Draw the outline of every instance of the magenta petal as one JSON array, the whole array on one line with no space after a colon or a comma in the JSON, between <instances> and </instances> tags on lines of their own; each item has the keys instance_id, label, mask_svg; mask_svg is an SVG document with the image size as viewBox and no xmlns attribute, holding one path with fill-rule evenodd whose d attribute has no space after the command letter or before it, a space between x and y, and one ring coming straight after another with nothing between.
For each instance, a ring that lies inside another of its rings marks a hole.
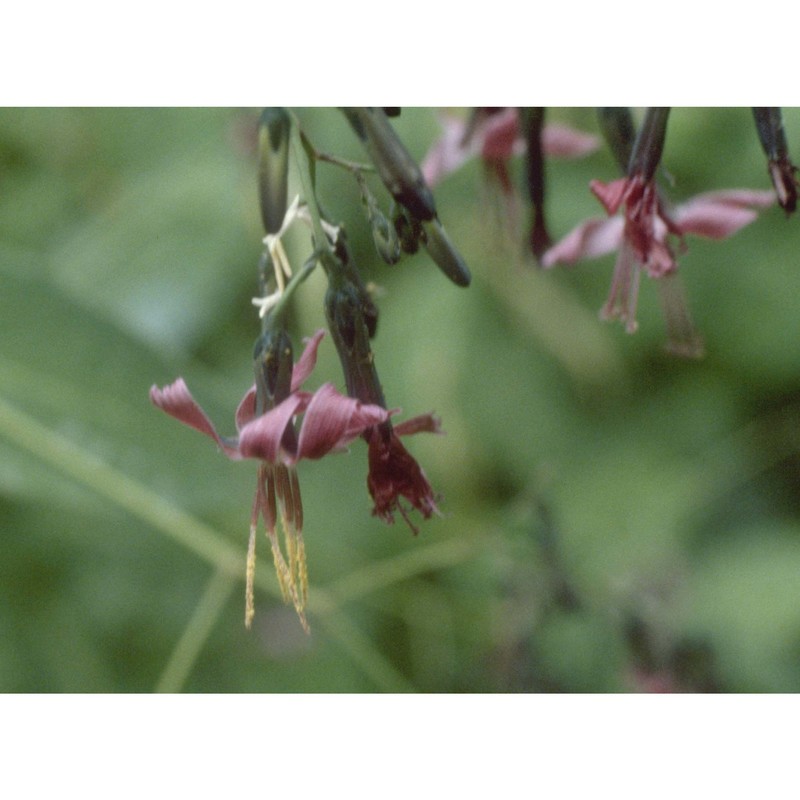
<instances>
[{"instance_id":1,"label":"magenta petal","mask_svg":"<svg viewBox=\"0 0 800 800\"><path fill-rule=\"evenodd\" d=\"M326 383L316 391L308 404L300 432L296 461L302 458L317 459L334 450L341 450L366 430L388 419L390 413L376 405L365 405L354 399L341 395L332 384Z\"/></svg>"},{"instance_id":2,"label":"magenta petal","mask_svg":"<svg viewBox=\"0 0 800 800\"><path fill-rule=\"evenodd\" d=\"M182 378L178 378L174 383L161 389L156 386L152 386L149 393L150 399L153 404L181 422L210 437L219 445L230 458L238 460L243 457L236 448L223 441L206 415L194 400Z\"/></svg>"},{"instance_id":3,"label":"magenta petal","mask_svg":"<svg viewBox=\"0 0 800 800\"><path fill-rule=\"evenodd\" d=\"M281 442L288 426L295 415L302 412L308 403L309 397L308 393L298 392L290 396L274 408L251 421L241 429L239 437L239 449L242 455L246 457L259 459L274 464L287 459L281 459Z\"/></svg>"},{"instance_id":4,"label":"magenta petal","mask_svg":"<svg viewBox=\"0 0 800 800\"><path fill-rule=\"evenodd\" d=\"M506 108L491 116L484 122L480 137L482 141L481 148L481 157L487 160L506 160L524 150L524 142L520 139L519 116L517 108Z\"/></svg>"},{"instance_id":5,"label":"magenta petal","mask_svg":"<svg viewBox=\"0 0 800 800\"><path fill-rule=\"evenodd\" d=\"M442 433L440 418L430 413L414 417L394 425L394 431L399 436L412 435L421 432Z\"/></svg>"},{"instance_id":6,"label":"magenta petal","mask_svg":"<svg viewBox=\"0 0 800 800\"><path fill-rule=\"evenodd\" d=\"M237 432L239 431L255 417L256 389L254 384L244 396L237 409L235 416Z\"/></svg>"},{"instance_id":7,"label":"magenta petal","mask_svg":"<svg viewBox=\"0 0 800 800\"><path fill-rule=\"evenodd\" d=\"M756 219L758 213L755 209L767 207L774 202L774 195L770 192L750 190L728 190L699 195L676 208L673 217L683 233L689 233L708 238L721 239L730 236Z\"/></svg>"},{"instance_id":8,"label":"magenta petal","mask_svg":"<svg viewBox=\"0 0 800 800\"><path fill-rule=\"evenodd\" d=\"M603 205L609 215L615 214L624 200L629 186L629 182L627 178L622 178L608 183L604 183L600 181L594 180L590 182L590 189L593 193Z\"/></svg>"},{"instance_id":9,"label":"magenta petal","mask_svg":"<svg viewBox=\"0 0 800 800\"><path fill-rule=\"evenodd\" d=\"M582 259L595 258L617 250L623 241L624 220L620 215L606 219L594 218L587 220L579 225L544 253L540 262L545 269L559 264L573 264Z\"/></svg>"},{"instance_id":10,"label":"magenta petal","mask_svg":"<svg viewBox=\"0 0 800 800\"><path fill-rule=\"evenodd\" d=\"M544 154L551 157L566 158L574 158L586 155L598 149L600 140L596 136L579 131L564 125L556 124L546 124L542 132L542 146Z\"/></svg>"},{"instance_id":11,"label":"magenta petal","mask_svg":"<svg viewBox=\"0 0 800 800\"><path fill-rule=\"evenodd\" d=\"M466 121L447 116L441 119L443 130L441 137L431 146L420 166L424 177L428 185L432 187L449 174L455 171L474 154L474 147L464 145L463 140L466 129Z\"/></svg>"},{"instance_id":12,"label":"magenta petal","mask_svg":"<svg viewBox=\"0 0 800 800\"><path fill-rule=\"evenodd\" d=\"M291 391L294 392L298 390L309 376L316 364L318 346L325 333L324 329L320 329L309 339L304 340L306 344L304 351L293 367L293 371L291 385Z\"/></svg>"}]
</instances>

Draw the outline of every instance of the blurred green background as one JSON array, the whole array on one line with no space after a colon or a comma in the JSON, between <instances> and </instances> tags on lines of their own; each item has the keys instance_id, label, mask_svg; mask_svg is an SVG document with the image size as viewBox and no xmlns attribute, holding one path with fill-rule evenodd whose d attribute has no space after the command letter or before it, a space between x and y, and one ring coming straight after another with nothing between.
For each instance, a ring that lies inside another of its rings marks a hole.
<instances>
[{"instance_id":1,"label":"blurred green background","mask_svg":"<svg viewBox=\"0 0 800 800\"><path fill-rule=\"evenodd\" d=\"M344 221L363 276L378 285L381 316L374 352L388 402L410 416L435 409L447 435L414 437L407 443L441 496L442 517L425 522L416 539L400 519L390 527L371 517L363 442L343 454L300 465L310 579L310 637L280 600L266 540L261 534L253 630L244 629L244 563L256 465L229 462L204 438L151 407L147 389L183 377L223 434L234 432L233 411L252 380L250 358L259 323L252 305L262 238L255 183L255 109L94 109L0 109L0 690L7 692L344 692L645 691L797 692L800 688L800 224L774 207L728 242L691 240L679 262L693 312L707 344L703 361L684 361L667 355L656 287L643 280L637 335L596 318L610 284L613 256L544 274L523 258L510 215L473 161L435 188L440 217L474 272L470 289L455 288L422 253L387 268L373 252L355 181L332 165L317 166L321 199L331 216ZM766 166L749 109L675 109L670 121L664 163L674 201L718 187L769 188ZM555 237L601 209L588 190L588 180L617 177L611 155L603 149L585 159L548 162L549 219ZM316 146L354 160L366 158L341 115L332 108L296 110ZM324 276L315 273L301 289L291 317L296 343L323 325ZM415 157L421 158L440 131L434 110L407 108L394 124ZM343 381L329 336L308 386ZM548 118L597 132L591 109L552 109ZM300 227L288 238L297 265L308 255L308 232ZM784 111L790 144L800 158L800 112Z\"/></svg>"}]
</instances>

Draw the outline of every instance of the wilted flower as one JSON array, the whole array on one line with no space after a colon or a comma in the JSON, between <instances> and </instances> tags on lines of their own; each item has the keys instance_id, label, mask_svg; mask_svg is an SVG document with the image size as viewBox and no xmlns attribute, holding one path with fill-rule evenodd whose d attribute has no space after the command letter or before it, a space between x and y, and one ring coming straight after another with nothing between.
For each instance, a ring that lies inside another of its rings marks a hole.
<instances>
[{"instance_id":1,"label":"wilted flower","mask_svg":"<svg viewBox=\"0 0 800 800\"><path fill-rule=\"evenodd\" d=\"M611 217L589 219L580 224L542 255L542 265L549 268L557 264L572 264L584 258L594 258L619 250L609 297L601 313L604 318L618 318L624 323L628 332L636 331L636 310L640 272L645 271L651 278L664 278L677 272L677 264L669 240L670 235L677 238L681 246L685 235L690 234L713 239L727 238L754 220L758 209L767 207L775 201L771 192L741 189L711 192L699 195L667 211L654 182L637 175L606 184L596 181L590 187ZM675 308L672 313L667 308L668 322L670 313L686 315L685 308ZM622 204L626 207L623 215L615 216Z\"/></svg>"},{"instance_id":2,"label":"wilted flower","mask_svg":"<svg viewBox=\"0 0 800 800\"><path fill-rule=\"evenodd\" d=\"M373 514L388 523L394 522L394 512L398 510L414 533L418 532L399 499L403 497L427 519L434 513L438 513L433 491L421 467L405 448L399 437L419 432L441 433L440 419L432 414L424 414L395 425L388 422L374 427L365 434L369 449L369 461L368 488L374 502Z\"/></svg>"},{"instance_id":3,"label":"wilted flower","mask_svg":"<svg viewBox=\"0 0 800 800\"><path fill-rule=\"evenodd\" d=\"M328 382L313 393L299 391L316 363L317 349L325 331L319 330L308 342L304 352L292 370L288 396L264 413L256 414L257 389L255 385L246 393L235 414L237 437L221 437L207 416L195 401L182 378L162 389L152 386L149 399L158 407L185 424L213 439L231 460L259 459L258 481L251 520L251 537L248 555L246 624L250 624L253 615L252 586L255 562L255 533L259 516L263 517L272 548L279 581L285 599L291 599L305 627L304 609L307 587L304 550L302 542L302 507L295 465L301 458L318 459L331 452L340 451L366 431L389 420L390 412L376 405L365 404L341 394ZM280 549L276 530L277 518L276 495L278 500L289 559L288 565ZM294 421L298 415L304 415L299 431L295 432Z\"/></svg>"}]
</instances>

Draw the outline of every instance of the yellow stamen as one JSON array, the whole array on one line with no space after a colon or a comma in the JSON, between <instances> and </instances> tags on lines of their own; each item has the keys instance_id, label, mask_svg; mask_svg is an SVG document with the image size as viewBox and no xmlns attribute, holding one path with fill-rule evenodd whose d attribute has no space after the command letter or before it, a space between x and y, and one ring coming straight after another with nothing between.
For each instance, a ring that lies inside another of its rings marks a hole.
<instances>
[{"instance_id":1,"label":"yellow stamen","mask_svg":"<svg viewBox=\"0 0 800 800\"><path fill-rule=\"evenodd\" d=\"M256 545L256 523L251 522L246 565L246 595L245 622L246 628L250 629L254 615L254 579L256 559L255 547Z\"/></svg>"}]
</instances>

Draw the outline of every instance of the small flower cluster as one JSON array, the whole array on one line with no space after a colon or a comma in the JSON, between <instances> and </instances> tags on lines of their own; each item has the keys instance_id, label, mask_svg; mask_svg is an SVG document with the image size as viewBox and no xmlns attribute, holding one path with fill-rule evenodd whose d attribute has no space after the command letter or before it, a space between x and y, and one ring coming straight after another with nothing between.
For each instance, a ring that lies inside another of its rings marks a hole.
<instances>
[{"instance_id":1,"label":"small flower cluster","mask_svg":"<svg viewBox=\"0 0 800 800\"><path fill-rule=\"evenodd\" d=\"M263 326L253 354L255 381L245 394L235 414L236 437L221 436L180 378L164 388L151 387L152 404L213 440L230 460L254 459L258 464L246 567L245 625L250 626L254 615L254 586L256 531L262 521L270 543L278 581L285 601L293 604L305 630L308 586L298 462L343 451L359 437L367 442L367 487L373 501L373 515L390 524L399 512L414 533L419 532L410 515L414 509L426 520L438 512L437 498L422 468L401 442L400 437L422 432L441 433L440 420L430 412L393 425L398 409L388 409L377 374L370 341L376 332L378 311L361 278L348 246L344 229L323 218L316 200L310 161L334 163L352 173L360 189L378 253L393 264L402 252L411 253L423 245L433 260L457 286L469 285L470 272L440 223L429 186L391 126L385 110L377 108L345 109L345 114L371 158L372 166L355 164L315 151L292 114L284 109L267 108L259 124L259 188L262 219L266 235L259 270L260 297L254 299ZM329 278L324 310L343 369L348 394L342 394L329 382L312 392L302 390L313 369L325 330L316 331L295 364L284 316L288 301L306 276L319 264ZM313 253L300 271L293 271L281 239L296 219L309 224L312 230ZM374 168L396 205L389 225L363 175ZM288 164L293 148L305 196L288 203Z\"/></svg>"}]
</instances>

